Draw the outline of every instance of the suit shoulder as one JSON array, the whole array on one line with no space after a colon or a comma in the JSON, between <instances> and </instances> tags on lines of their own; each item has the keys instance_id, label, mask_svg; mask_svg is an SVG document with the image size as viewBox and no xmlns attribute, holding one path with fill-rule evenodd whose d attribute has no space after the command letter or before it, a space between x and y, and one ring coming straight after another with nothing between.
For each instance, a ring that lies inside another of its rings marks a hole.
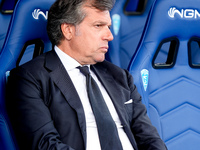
<instances>
[{"instance_id":1,"label":"suit shoulder","mask_svg":"<svg viewBox=\"0 0 200 150\"><path fill-rule=\"evenodd\" d=\"M19 75L24 76L28 72L33 75L36 74L38 73L36 72L42 72L40 71L44 70L44 68L45 58L48 52L43 54L42 54L39 56L38 56L35 58L23 64L22 65L11 70L11 75L14 74L21 74Z\"/></svg>"},{"instance_id":2,"label":"suit shoulder","mask_svg":"<svg viewBox=\"0 0 200 150\"><path fill-rule=\"evenodd\" d=\"M40 54L42 55L38 56L35 58L29 61L24 64L23 64L19 67L33 70L34 68L38 68L38 67L42 65L40 64L44 64L45 58L47 54L48 53L43 53L45 54Z\"/></svg>"},{"instance_id":3,"label":"suit shoulder","mask_svg":"<svg viewBox=\"0 0 200 150\"><path fill-rule=\"evenodd\" d=\"M104 70L104 71L112 76L115 80L120 82L124 82L126 83L130 77L131 77L129 72L126 70L119 67L114 64L111 64L113 63L106 61L102 61L104 62L98 63L94 66L96 67L100 70Z\"/></svg>"},{"instance_id":4,"label":"suit shoulder","mask_svg":"<svg viewBox=\"0 0 200 150\"><path fill-rule=\"evenodd\" d=\"M114 64L110 62L105 60L105 61L102 62L102 64L104 67L110 69L108 70L113 70L122 71L123 73L124 69L121 68Z\"/></svg>"},{"instance_id":5,"label":"suit shoulder","mask_svg":"<svg viewBox=\"0 0 200 150\"><path fill-rule=\"evenodd\" d=\"M122 75L127 76L128 71L125 69L123 69L112 63L107 61L105 61L101 63L103 64L106 69L107 67L107 70L111 73L115 75Z\"/></svg>"}]
</instances>

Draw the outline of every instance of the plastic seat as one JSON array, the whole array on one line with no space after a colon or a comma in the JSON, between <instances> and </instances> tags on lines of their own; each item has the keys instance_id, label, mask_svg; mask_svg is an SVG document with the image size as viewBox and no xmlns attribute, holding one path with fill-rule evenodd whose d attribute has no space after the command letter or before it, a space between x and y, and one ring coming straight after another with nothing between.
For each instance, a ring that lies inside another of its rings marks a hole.
<instances>
[{"instance_id":1,"label":"plastic seat","mask_svg":"<svg viewBox=\"0 0 200 150\"><path fill-rule=\"evenodd\" d=\"M196 150L200 148L200 119L198 119L200 116L200 79L198 75L200 74L200 29L199 31L200 23L200 0L156 0L153 4L138 48L129 68L130 73L132 74L139 92L142 95L143 101L147 108L148 114L153 124L158 130L159 134L166 144L169 150Z\"/></svg>"},{"instance_id":2,"label":"plastic seat","mask_svg":"<svg viewBox=\"0 0 200 150\"><path fill-rule=\"evenodd\" d=\"M0 53L0 63L1 67L0 72L0 149L11 150L17 150L17 145L15 141L14 135L12 132L12 127L10 126L9 119L6 112L5 103L6 103L5 98L6 75L9 75L9 71L14 68L27 61L41 54L41 53L52 49L52 46L50 42L46 31L46 27L48 11L51 6L55 0L18 0L13 13L8 30L8 34L7 35L1 52Z\"/></svg>"},{"instance_id":3,"label":"plastic seat","mask_svg":"<svg viewBox=\"0 0 200 150\"><path fill-rule=\"evenodd\" d=\"M113 33L114 39L113 41L109 42L109 49L107 54L106 55L106 59L113 63L122 68L127 69L133 54L135 53L136 48L138 44L145 24L149 10L154 0L117 0L113 8L110 13L111 14L112 22L111 32Z\"/></svg>"}]
</instances>

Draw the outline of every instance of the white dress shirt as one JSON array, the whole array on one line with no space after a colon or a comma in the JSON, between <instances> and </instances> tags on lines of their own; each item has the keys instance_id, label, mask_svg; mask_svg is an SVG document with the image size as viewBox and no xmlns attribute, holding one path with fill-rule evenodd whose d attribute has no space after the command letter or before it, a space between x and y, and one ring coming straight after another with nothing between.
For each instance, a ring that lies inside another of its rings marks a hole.
<instances>
[{"instance_id":1,"label":"white dress shirt","mask_svg":"<svg viewBox=\"0 0 200 150\"><path fill-rule=\"evenodd\" d=\"M72 81L81 100L83 107L85 115L86 121L86 129L87 137L86 150L101 150L100 145L97 128L95 119L91 107L88 97L86 89L86 77L82 74L78 68L75 67L81 66L76 60L69 56L58 48L59 47L55 46L55 50L58 56L63 64L69 75ZM124 131L117 113L111 99L103 86L94 73L90 70L91 74L91 75L97 83L101 91L105 101L107 105L112 117L116 124L118 131L119 137L121 141L123 149L124 150L133 150L133 148L127 136Z\"/></svg>"}]
</instances>

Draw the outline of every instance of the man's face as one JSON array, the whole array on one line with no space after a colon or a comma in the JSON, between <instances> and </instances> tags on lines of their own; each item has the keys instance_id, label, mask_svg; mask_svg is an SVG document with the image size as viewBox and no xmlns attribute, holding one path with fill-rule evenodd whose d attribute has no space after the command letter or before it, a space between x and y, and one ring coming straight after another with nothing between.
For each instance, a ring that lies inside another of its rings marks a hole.
<instances>
[{"instance_id":1,"label":"man's face","mask_svg":"<svg viewBox=\"0 0 200 150\"><path fill-rule=\"evenodd\" d=\"M109 11L100 11L94 8L88 7L87 6L83 8L86 13L86 16L82 22L80 24L73 28L74 31L71 38L70 43L71 50L68 54L75 59L81 64L83 65L88 64L95 64L95 63L104 61L105 58L105 54L108 50L108 42L112 40L113 40L113 36L110 30L111 22L110 15Z\"/></svg>"}]
</instances>

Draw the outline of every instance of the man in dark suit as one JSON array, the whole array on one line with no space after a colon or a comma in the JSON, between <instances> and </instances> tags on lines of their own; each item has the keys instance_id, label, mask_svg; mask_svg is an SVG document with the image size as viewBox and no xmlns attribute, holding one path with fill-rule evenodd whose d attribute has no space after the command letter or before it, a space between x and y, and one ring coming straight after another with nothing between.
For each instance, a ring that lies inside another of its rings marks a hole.
<instances>
[{"instance_id":1,"label":"man in dark suit","mask_svg":"<svg viewBox=\"0 0 200 150\"><path fill-rule=\"evenodd\" d=\"M118 148L105 148L105 150L165 150L166 148L163 142L147 116L145 107L141 102L141 98L137 91L132 78L128 71L122 69L104 60L108 47L108 42L114 39L110 31L111 21L109 11L115 3L111 0L57 0L52 6L49 12L47 29L49 37L54 47L54 49L11 71L8 83L8 90L10 94L7 95L7 105L8 111L20 149L27 150L34 149L41 149L46 150L51 149L64 150L103 150L96 119L91 106L86 88L86 78L77 67L80 66L88 66L92 77L96 82L102 94L116 128L119 141L113 144L115 145L120 144ZM112 139L115 137L111 136L107 139ZM107 122L102 123L107 125Z\"/></svg>"}]
</instances>

